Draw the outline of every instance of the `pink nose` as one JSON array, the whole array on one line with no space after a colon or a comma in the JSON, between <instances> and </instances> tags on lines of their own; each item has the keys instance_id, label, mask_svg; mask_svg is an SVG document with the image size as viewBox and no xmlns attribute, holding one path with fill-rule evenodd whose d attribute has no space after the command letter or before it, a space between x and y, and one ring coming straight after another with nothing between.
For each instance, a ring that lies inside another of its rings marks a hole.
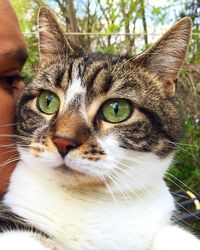
<instances>
[{"instance_id":1,"label":"pink nose","mask_svg":"<svg viewBox=\"0 0 200 250\"><path fill-rule=\"evenodd\" d=\"M67 137L59 136L55 136L53 139L53 141L62 157L65 157L68 152L73 149L77 147L80 144L77 141L71 138Z\"/></svg>"}]
</instances>

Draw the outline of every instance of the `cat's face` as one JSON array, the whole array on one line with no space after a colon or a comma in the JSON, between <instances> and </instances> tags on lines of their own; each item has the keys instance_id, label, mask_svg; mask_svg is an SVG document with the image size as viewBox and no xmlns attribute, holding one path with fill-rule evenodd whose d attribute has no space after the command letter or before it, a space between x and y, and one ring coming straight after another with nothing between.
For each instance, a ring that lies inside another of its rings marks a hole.
<instances>
[{"instance_id":1,"label":"cat's face","mask_svg":"<svg viewBox=\"0 0 200 250\"><path fill-rule=\"evenodd\" d=\"M146 52L134 59L130 57L98 54L89 54L75 47L66 38L48 9L42 8L40 12L40 52L41 58L39 71L33 82L28 85L22 94L18 103L17 114L17 125L16 130L19 136L18 142L22 160L37 168L44 168L55 171L55 175L69 186L88 187L108 186L114 189L143 189L155 182L155 178L160 178L170 163L174 150L174 145L178 140L181 130L179 114L173 100L174 84L180 67L184 59L190 35L191 23L187 17L175 25L153 46Z\"/></svg>"}]
</instances>

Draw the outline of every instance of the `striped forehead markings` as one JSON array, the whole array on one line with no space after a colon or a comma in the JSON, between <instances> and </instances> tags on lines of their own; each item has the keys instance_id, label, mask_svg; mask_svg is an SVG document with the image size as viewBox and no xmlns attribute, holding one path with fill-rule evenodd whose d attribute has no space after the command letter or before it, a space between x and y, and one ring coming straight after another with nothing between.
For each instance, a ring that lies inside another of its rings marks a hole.
<instances>
[{"instance_id":1,"label":"striped forehead markings","mask_svg":"<svg viewBox=\"0 0 200 250\"><path fill-rule=\"evenodd\" d=\"M76 59L72 64L71 69L71 78L67 87L66 92L64 107L67 108L70 106L70 109L73 108L73 103L78 105L81 112L86 121L88 119L88 115L86 110L87 100L89 96L92 97L91 94L94 95L95 99L97 98L96 94L102 95L108 92L112 88L113 84L113 80L112 75L109 74L108 67L108 63L102 62L93 62L88 65L80 59ZM98 108L95 108L95 111L97 111ZM93 105L93 107L97 105ZM91 97L90 102L92 98Z\"/></svg>"}]
</instances>

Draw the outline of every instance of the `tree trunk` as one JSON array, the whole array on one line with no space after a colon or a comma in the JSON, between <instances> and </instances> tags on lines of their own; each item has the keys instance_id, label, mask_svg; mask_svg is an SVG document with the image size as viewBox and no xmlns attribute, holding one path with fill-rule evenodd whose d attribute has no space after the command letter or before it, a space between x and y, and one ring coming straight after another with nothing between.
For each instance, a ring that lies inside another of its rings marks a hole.
<instances>
[{"instance_id":1,"label":"tree trunk","mask_svg":"<svg viewBox=\"0 0 200 250\"><path fill-rule=\"evenodd\" d=\"M68 12L69 23L71 32L75 32L75 33L79 32L78 26L77 23L76 15L73 3L73 0L66 0L67 4ZM76 35L72 36L73 43L74 41L75 43L75 44L79 45L80 41L79 36L77 35Z\"/></svg>"},{"instance_id":2,"label":"tree trunk","mask_svg":"<svg viewBox=\"0 0 200 250\"><path fill-rule=\"evenodd\" d=\"M142 18L143 26L144 34L144 38L145 46L149 45L148 44L148 35L147 31L146 18L145 9L144 4L144 0L141 0L141 10Z\"/></svg>"},{"instance_id":3,"label":"tree trunk","mask_svg":"<svg viewBox=\"0 0 200 250\"><path fill-rule=\"evenodd\" d=\"M122 0L120 7L121 7L121 11L123 16L124 22L125 35L125 41L126 49L126 53L129 54L131 53L132 45L131 40L131 36L129 35L130 31L130 22L129 13L130 9L127 13L126 10L126 4Z\"/></svg>"}]
</instances>

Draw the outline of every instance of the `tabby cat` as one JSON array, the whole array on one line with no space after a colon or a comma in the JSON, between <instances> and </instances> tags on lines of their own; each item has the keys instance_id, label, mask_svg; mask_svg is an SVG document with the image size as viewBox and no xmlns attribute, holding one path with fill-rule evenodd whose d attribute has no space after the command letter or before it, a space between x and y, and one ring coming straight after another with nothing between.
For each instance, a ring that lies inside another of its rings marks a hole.
<instances>
[{"instance_id":1,"label":"tabby cat","mask_svg":"<svg viewBox=\"0 0 200 250\"><path fill-rule=\"evenodd\" d=\"M148 50L136 57L86 52L68 40L48 7L41 7L39 14L40 63L37 76L25 89L19 98L16 115L17 122L16 129L18 150L21 158L11 178L9 189L2 202L0 216L0 249L5 250L42 250L46 249L53 250L175 250L200 250L200 241L193 235L173 224L171 217L175 207L173 199L164 182L163 177L172 160L177 142L181 133L181 119L174 100L175 84L178 73L185 56L191 33L191 20L187 17L180 20L173 26Z\"/></svg>"}]
</instances>

